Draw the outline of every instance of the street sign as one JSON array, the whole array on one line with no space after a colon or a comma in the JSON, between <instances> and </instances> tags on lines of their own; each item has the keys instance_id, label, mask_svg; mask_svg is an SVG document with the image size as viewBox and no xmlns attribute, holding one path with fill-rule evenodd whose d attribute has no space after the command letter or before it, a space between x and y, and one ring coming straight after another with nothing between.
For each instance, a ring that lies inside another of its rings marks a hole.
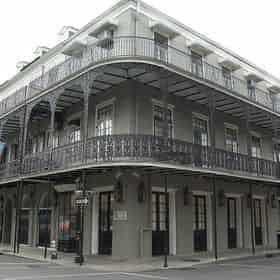
<instances>
[{"instance_id":1,"label":"street sign","mask_svg":"<svg viewBox=\"0 0 280 280\"><path fill-rule=\"evenodd\" d=\"M77 199L76 200L76 205L84 205L84 206L88 205L88 200L89 202L88 198L79 198Z\"/></svg>"}]
</instances>

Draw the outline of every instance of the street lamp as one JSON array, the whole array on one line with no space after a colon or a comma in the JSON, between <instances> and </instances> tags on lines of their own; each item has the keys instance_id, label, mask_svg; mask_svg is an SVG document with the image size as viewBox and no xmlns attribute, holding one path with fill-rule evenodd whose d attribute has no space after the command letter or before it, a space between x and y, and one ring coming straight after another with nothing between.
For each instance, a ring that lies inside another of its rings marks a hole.
<instances>
[{"instance_id":1,"label":"street lamp","mask_svg":"<svg viewBox=\"0 0 280 280\"><path fill-rule=\"evenodd\" d=\"M80 177L79 177L75 180L76 188L75 192L76 196L76 205L78 206L79 212L78 210L79 220L79 227L76 233L76 239L78 244L77 249L77 254L75 258L75 263L80 263L78 264L82 265L84 261L83 250L84 225L84 214L85 208L88 204L89 200L89 196L94 192L92 191L86 190L85 174L85 170L83 170L82 173L82 181Z\"/></svg>"}]
</instances>

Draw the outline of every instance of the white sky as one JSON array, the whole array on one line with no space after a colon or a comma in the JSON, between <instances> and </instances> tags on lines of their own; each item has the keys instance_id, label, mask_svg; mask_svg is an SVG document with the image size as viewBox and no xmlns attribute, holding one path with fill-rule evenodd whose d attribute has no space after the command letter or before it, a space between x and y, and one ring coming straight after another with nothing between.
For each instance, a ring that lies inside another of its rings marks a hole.
<instances>
[{"instance_id":1,"label":"white sky","mask_svg":"<svg viewBox=\"0 0 280 280\"><path fill-rule=\"evenodd\" d=\"M207 36L280 78L280 59L279 13L280 3L276 0L237 0L233 1L221 0L213 0L209 1L203 0L146 0L148 3L180 21L186 25ZM0 31L1 36L0 51L0 84L16 73L16 63L20 60L30 60L36 47L40 45L51 47L57 42L57 34L64 25L70 25L80 28L116 2L115 0L104 0L100 1L86 0L77 1L65 0L50 0L46 1L34 0L21 1L17 0L9 0L1 2Z\"/></svg>"}]
</instances>

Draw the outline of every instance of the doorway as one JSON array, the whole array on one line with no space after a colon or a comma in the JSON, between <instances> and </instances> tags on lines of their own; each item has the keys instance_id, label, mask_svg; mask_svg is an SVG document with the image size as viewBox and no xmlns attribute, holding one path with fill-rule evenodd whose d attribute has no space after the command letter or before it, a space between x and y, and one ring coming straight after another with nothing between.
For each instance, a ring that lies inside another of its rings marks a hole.
<instances>
[{"instance_id":1,"label":"doorway","mask_svg":"<svg viewBox=\"0 0 280 280\"><path fill-rule=\"evenodd\" d=\"M228 197L227 200L227 214L228 220L227 218L228 224L227 222L228 234L228 248L230 249L237 248L237 203L236 198Z\"/></svg>"},{"instance_id":2,"label":"doorway","mask_svg":"<svg viewBox=\"0 0 280 280\"><path fill-rule=\"evenodd\" d=\"M255 243L258 247L258 245L263 245L262 227L262 200L260 199L254 199L254 216L255 234Z\"/></svg>"},{"instance_id":3,"label":"doorway","mask_svg":"<svg viewBox=\"0 0 280 280\"><path fill-rule=\"evenodd\" d=\"M98 250L99 254L104 255L111 255L112 253L112 228L113 210L112 206L114 199L113 192L101 192L99 195L99 239Z\"/></svg>"},{"instance_id":4,"label":"doorway","mask_svg":"<svg viewBox=\"0 0 280 280\"><path fill-rule=\"evenodd\" d=\"M207 251L207 223L206 202L206 196L204 195L194 195L194 224L193 226L194 230L193 234L194 244L194 251L197 252L203 251Z\"/></svg>"},{"instance_id":5,"label":"doorway","mask_svg":"<svg viewBox=\"0 0 280 280\"><path fill-rule=\"evenodd\" d=\"M169 193L166 198L165 193L161 192L152 192L152 230L153 228L152 235L152 255L163 255L165 252L165 246L167 246L167 250L169 254L169 198ZM167 245L165 242L167 239L168 241Z\"/></svg>"}]
</instances>

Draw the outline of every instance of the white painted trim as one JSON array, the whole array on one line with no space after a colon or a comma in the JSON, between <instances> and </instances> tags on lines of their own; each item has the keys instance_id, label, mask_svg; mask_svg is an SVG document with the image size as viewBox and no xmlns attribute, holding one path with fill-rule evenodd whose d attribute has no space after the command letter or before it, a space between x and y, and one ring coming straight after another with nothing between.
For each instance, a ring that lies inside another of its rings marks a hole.
<instances>
[{"instance_id":1,"label":"white painted trim","mask_svg":"<svg viewBox=\"0 0 280 280\"><path fill-rule=\"evenodd\" d=\"M155 192L165 192L165 188L164 187L156 186L152 186L152 191ZM179 189L178 188L172 187L168 187L167 192L170 193L175 192Z\"/></svg>"},{"instance_id":2,"label":"white painted trim","mask_svg":"<svg viewBox=\"0 0 280 280\"><path fill-rule=\"evenodd\" d=\"M92 245L91 251L92 255L98 255L99 239L99 193L94 193L92 199L92 234L91 247Z\"/></svg>"},{"instance_id":3,"label":"white painted trim","mask_svg":"<svg viewBox=\"0 0 280 280\"><path fill-rule=\"evenodd\" d=\"M254 199L259 199L264 200L265 198L265 196L263 195L255 195L255 194L251 197Z\"/></svg>"},{"instance_id":4,"label":"white painted trim","mask_svg":"<svg viewBox=\"0 0 280 280\"><path fill-rule=\"evenodd\" d=\"M202 119L208 122L209 121L209 117L206 115L196 112L192 112L192 114L194 117Z\"/></svg>"},{"instance_id":5,"label":"white painted trim","mask_svg":"<svg viewBox=\"0 0 280 280\"><path fill-rule=\"evenodd\" d=\"M112 185L107 185L109 186L104 186L96 188L91 188L91 189L95 195L96 194L103 192L107 192L112 191L114 190L114 186Z\"/></svg>"},{"instance_id":6,"label":"white painted trim","mask_svg":"<svg viewBox=\"0 0 280 280\"><path fill-rule=\"evenodd\" d=\"M227 128L233 129L238 131L239 129L240 128L236 125L231 123L225 122L224 121L224 126Z\"/></svg>"},{"instance_id":7,"label":"white painted trim","mask_svg":"<svg viewBox=\"0 0 280 280\"><path fill-rule=\"evenodd\" d=\"M164 103L160 100L153 98L151 100L153 104L153 105L157 105L161 107L165 106L164 105ZM173 110L174 110L175 106L174 104L170 104L169 102L168 107L168 109Z\"/></svg>"},{"instance_id":8,"label":"white painted trim","mask_svg":"<svg viewBox=\"0 0 280 280\"><path fill-rule=\"evenodd\" d=\"M237 141L237 152L239 152L240 148L239 133L239 127L237 125L226 122L224 122L224 144L226 149L226 129L228 128L236 131Z\"/></svg>"},{"instance_id":9,"label":"white painted trim","mask_svg":"<svg viewBox=\"0 0 280 280\"><path fill-rule=\"evenodd\" d=\"M209 196L207 195L212 194L212 192L206 191L196 190L192 190L193 195L200 195Z\"/></svg>"},{"instance_id":10,"label":"white painted trim","mask_svg":"<svg viewBox=\"0 0 280 280\"><path fill-rule=\"evenodd\" d=\"M99 110L106 106L111 105L112 105L112 134L114 134L115 126L115 118L116 120L115 113L115 107L116 97L113 97L100 103L96 104L95 111L95 123L94 132L95 136L99 136L97 134L97 124L98 126L97 120L98 110Z\"/></svg>"},{"instance_id":11,"label":"white painted trim","mask_svg":"<svg viewBox=\"0 0 280 280\"><path fill-rule=\"evenodd\" d=\"M206 208L207 226L207 251L212 251L213 249L213 220L212 201L212 197L211 193L208 193L206 196Z\"/></svg>"},{"instance_id":12,"label":"white painted trim","mask_svg":"<svg viewBox=\"0 0 280 280\"><path fill-rule=\"evenodd\" d=\"M177 247L176 240L176 235L177 237L176 228L176 200L175 198L176 194L175 192L171 192L169 198L169 235L170 253L172 255L176 255L176 245Z\"/></svg>"},{"instance_id":13,"label":"white painted trim","mask_svg":"<svg viewBox=\"0 0 280 280\"><path fill-rule=\"evenodd\" d=\"M236 198L240 198L245 194L237 193L225 193L225 196L231 198L229 197Z\"/></svg>"},{"instance_id":14,"label":"white painted trim","mask_svg":"<svg viewBox=\"0 0 280 280\"><path fill-rule=\"evenodd\" d=\"M169 242L170 254L172 255L176 255L176 236L177 238L176 229L176 193L177 189L173 189L175 188L171 189L168 189L169 197L168 205L169 207ZM153 185L152 190L152 192L159 192L163 193L165 192L165 188L163 187L154 187Z\"/></svg>"}]
</instances>

